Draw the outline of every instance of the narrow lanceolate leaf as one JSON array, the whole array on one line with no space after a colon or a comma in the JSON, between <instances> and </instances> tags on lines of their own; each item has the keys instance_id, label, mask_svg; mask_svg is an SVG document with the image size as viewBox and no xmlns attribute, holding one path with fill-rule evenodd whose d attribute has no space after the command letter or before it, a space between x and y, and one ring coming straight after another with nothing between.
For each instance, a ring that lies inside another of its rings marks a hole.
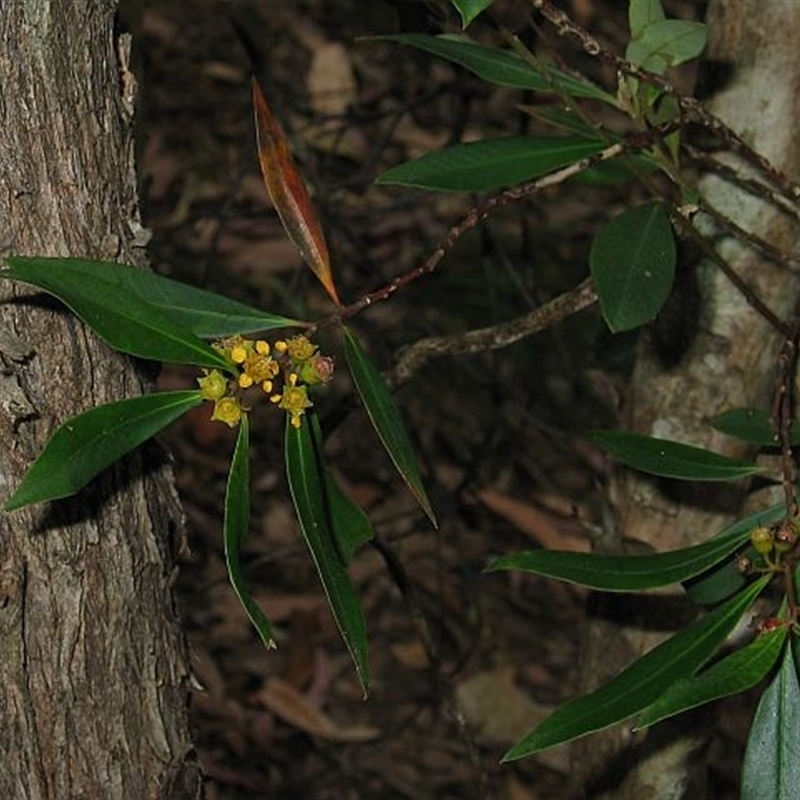
<instances>
[{"instance_id":1,"label":"narrow lanceolate leaf","mask_svg":"<svg viewBox=\"0 0 800 800\"><path fill-rule=\"evenodd\" d=\"M328 249L323 232L302 177L292 158L287 138L278 121L271 112L260 85L254 78L252 84L258 152L261 169L268 193L286 231L306 262L335 302L340 304L333 277Z\"/></svg>"},{"instance_id":2,"label":"narrow lanceolate leaf","mask_svg":"<svg viewBox=\"0 0 800 800\"><path fill-rule=\"evenodd\" d=\"M351 331L345 330L345 354L356 387L371 422L396 468L414 496L435 527L436 519L423 485L410 439L394 399L384 383L379 373Z\"/></svg>"},{"instance_id":3,"label":"narrow lanceolate leaf","mask_svg":"<svg viewBox=\"0 0 800 800\"><path fill-rule=\"evenodd\" d=\"M764 693L758 706L749 735L742 769L741 800L796 800L800 783L800 740L797 735L800 728L800 686L792 647L785 647L781 667Z\"/></svg>"},{"instance_id":4,"label":"narrow lanceolate leaf","mask_svg":"<svg viewBox=\"0 0 800 800\"><path fill-rule=\"evenodd\" d=\"M75 494L104 469L154 435L187 411L203 402L198 391L174 391L127 399L99 406L70 419L57 429L14 493L4 506L9 511L34 503L66 497Z\"/></svg>"},{"instance_id":5,"label":"narrow lanceolate leaf","mask_svg":"<svg viewBox=\"0 0 800 800\"><path fill-rule=\"evenodd\" d=\"M371 523L365 512L342 491L331 474L326 474L326 489L330 512L331 521L335 542L342 561L346 566L350 563L356 550L372 538L374 534Z\"/></svg>"},{"instance_id":6,"label":"narrow lanceolate leaf","mask_svg":"<svg viewBox=\"0 0 800 800\"><path fill-rule=\"evenodd\" d=\"M507 137L459 144L399 165L380 175L375 182L382 184L393 184L418 187L429 190L452 191L490 191L528 181L579 161L602 150L604 145L599 140L580 137Z\"/></svg>"},{"instance_id":7,"label":"narrow lanceolate leaf","mask_svg":"<svg viewBox=\"0 0 800 800\"><path fill-rule=\"evenodd\" d=\"M768 413L760 409L744 408L730 410L718 415L711 420L711 425L721 432L746 442L766 447L779 447L779 441L772 421ZM793 420L790 427L790 441L792 445L800 444L800 422Z\"/></svg>"},{"instance_id":8,"label":"narrow lanceolate leaf","mask_svg":"<svg viewBox=\"0 0 800 800\"><path fill-rule=\"evenodd\" d=\"M157 310L170 321L200 338L212 339L231 335L298 325L298 321L259 310L217 294L193 287L149 271L115 263L66 258L21 257L15 256L6 260L15 270L15 276L22 280L40 275L42 271L52 272L60 270L65 279L93 288L95 293L100 292L108 299L121 298L125 303L132 296Z\"/></svg>"},{"instance_id":9,"label":"narrow lanceolate leaf","mask_svg":"<svg viewBox=\"0 0 800 800\"><path fill-rule=\"evenodd\" d=\"M760 472L761 468L757 465L728 457L697 447L629 432L615 431L597 431L590 437L615 459L628 466L649 474L676 479L706 481L718 481L733 480Z\"/></svg>"},{"instance_id":10,"label":"narrow lanceolate leaf","mask_svg":"<svg viewBox=\"0 0 800 800\"><path fill-rule=\"evenodd\" d=\"M359 600L350 582L332 530L330 510L326 487L325 469L322 462L321 441L318 441L307 418L297 429L287 420L285 442L287 473L291 493L303 534L319 575L336 623L351 654L361 686L366 696L369 686L369 670L366 628Z\"/></svg>"},{"instance_id":11,"label":"narrow lanceolate leaf","mask_svg":"<svg viewBox=\"0 0 800 800\"><path fill-rule=\"evenodd\" d=\"M548 550L543 549L522 552L498 558L489 564L487 571L517 569L577 584L598 590L628 592L656 588L684 581L705 571L741 547L748 539L750 529L735 531L729 535L713 538L702 544L680 550L653 555L637 556L616 556Z\"/></svg>"},{"instance_id":12,"label":"narrow lanceolate leaf","mask_svg":"<svg viewBox=\"0 0 800 800\"><path fill-rule=\"evenodd\" d=\"M462 27L465 28L483 11L492 5L493 0L451 0L452 5L457 9L462 19Z\"/></svg>"},{"instance_id":13,"label":"narrow lanceolate leaf","mask_svg":"<svg viewBox=\"0 0 800 800\"><path fill-rule=\"evenodd\" d=\"M695 673L714 653L733 629L741 616L771 579L764 575L736 597L655 648L624 670L608 683L590 694L566 703L555 711L504 756L505 761L522 758L533 753L609 727L632 717L652 703L674 683Z\"/></svg>"},{"instance_id":14,"label":"narrow lanceolate leaf","mask_svg":"<svg viewBox=\"0 0 800 800\"><path fill-rule=\"evenodd\" d=\"M597 99L615 105L615 98L598 87L545 64L532 65L515 53L480 44L465 36L440 35L436 36L414 33L376 37L417 48L460 65L484 80L497 85L530 90L542 93L560 93L577 97Z\"/></svg>"},{"instance_id":15,"label":"narrow lanceolate leaf","mask_svg":"<svg viewBox=\"0 0 800 800\"><path fill-rule=\"evenodd\" d=\"M655 202L625 211L602 227L595 236L590 253L590 268L603 315L610 329L614 332L631 330L653 320L665 303L673 285L676 261L676 245L669 218L660 203Z\"/></svg>"},{"instance_id":16,"label":"narrow lanceolate leaf","mask_svg":"<svg viewBox=\"0 0 800 800\"><path fill-rule=\"evenodd\" d=\"M11 257L7 260L8 268L0 272L0 278L9 278L31 284L57 297L114 349L138 357L174 363L182 363L227 370L231 367L224 357L196 335L169 316L163 308L125 288L125 279L130 280L130 267L79 260ZM126 277L115 278L113 274L119 268Z\"/></svg>"},{"instance_id":17,"label":"narrow lanceolate leaf","mask_svg":"<svg viewBox=\"0 0 800 800\"><path fill-rule=\"evenodd\" d=\"M747 645L725 657L700 674L676 682L654 703L647 707L637 719L636 729L647 727L667 718L712 701L748 690L761 681L773 667L781 653L788 633L788 625L761 635Z\"/></svg>"},{"instance_id":18,"label":"narrow lanceolate leaf","mask_svg":"<svg viewBox=\"0 0 800 800\"><path fill-rule=\"evenodd\" d=\"M349 565L356 550L372 538L374 534L370 520L362 509L340 488L327 465L321 458L321 466L324 479L324 489L333 537L344 566ZM323 453L323 438L319 420L316 414L307 416L317 453Z\"/></svg>"},{"instance_id":19,"label":"narrow lanceolate leaf","mask_svg":"<svg viewBox=\"0 0 800 800\"><path fill-rule=\"evenodd\" d=\"M249 531L250 514L249 477L249 423L247 415L243 415L241 419L235 448L230 467L225 497L224 518L224 545L226 565L230 582L239 600L266 647L271 648L276 646L270 622L244 585L240 562L240 551Z\"/></svg>"}]
</instances>

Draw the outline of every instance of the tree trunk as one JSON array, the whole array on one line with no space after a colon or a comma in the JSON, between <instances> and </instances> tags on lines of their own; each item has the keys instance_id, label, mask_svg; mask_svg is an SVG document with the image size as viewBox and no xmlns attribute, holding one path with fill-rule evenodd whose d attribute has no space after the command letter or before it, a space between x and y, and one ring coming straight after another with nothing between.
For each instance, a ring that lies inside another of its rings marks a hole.
<instances>
[{"instance_id":1,"label":"tree trunk","mask_svg":"<svg viewBox=\"0 0 800 800\"><path fill-rule=\"evenodd\" d=\"M92 798L179 798L199 796L199 772L194 762L187 720L187 667L182 637L172 603L171 579L181 519L168 468L157 447L151 446L123 461L74 499L0 515L0 798ZM126 37L115 34L116 0L0 0L0 254L72 255L142 264L131 137L132 77L125 69ZM8 497L57 425L92 405L141 394L147 385L131 360L113 353L59 305L19 285L0 280L0 500Z\"/></svg>"},{"instance_id":2,"label":"tree trunk","mask_svg":"<svg viewBox=\"0 0 800 800\"><path fill-rule=\"evenodd\" d=\"M651 337L644 337L627 401L627 429L711 448L735 457L753 455L739 443L715 433L706 420L725 409L746 406L770 409L780 338L715 266L701 264L696 276L702 306L699 331L676 367L667 368L655 351ZM733 78L713 97L709 108L774 165L791 176L800 175L800 137L794 124L800 68L796 45L800 14L799 3L764 3L757 0L715 0L709 8L709 58L734 66ZM576 782L584 796L612 800L672 800L705 797L703 768L697 770L714 716L703 708L700 714L657 725L647 736L618 728L578 742L573 747ZM665 495L662 484L628 472L614 479L611 496L616 508L616 528L609 534L609 549L624 549L623 542L634 540L657 552L698 544L729 523L742 511L746 498L743 487L734 487L673 490ZM678 595L668 597L627 599L627 611L635 604L638 621L619 617L619 600L598 598L587 634L583 690L593 689L664 638L688 609ZM795 252L799 242L796 224L772 208L711 175L704 180L703 194L716 208L782 252ZM718 243L718 251L781 319L789 319L799 296L796 276L724 236ZM692 303L683 305L691 315Z\"/></svg>"}]
</instances>

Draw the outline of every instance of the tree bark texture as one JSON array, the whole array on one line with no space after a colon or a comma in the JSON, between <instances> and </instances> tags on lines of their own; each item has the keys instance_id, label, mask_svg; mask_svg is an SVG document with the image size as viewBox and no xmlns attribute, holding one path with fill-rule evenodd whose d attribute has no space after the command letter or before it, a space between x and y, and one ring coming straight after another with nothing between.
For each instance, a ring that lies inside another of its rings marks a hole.
<instances>
[{"instance_id":1,"label":"tree bark texture","mask_svg":"<svg viewBox=\"0 0 800 800\"><path fill-rule=\"evenodd\" d=\"M723 410L746 406L770 409L775 384L776 356L783 341L716 267L703 262L694 275L679 270L679 291L693 288L699 302L682 300L684 333L699 318L694 336L677 364L665 362L650 334L643 338L627 400L627 429L706 447L736 457L753 456L743 445L712 430L707 420ZM709 107L750 145L791 178L800 178L800 134L795 123L800 95L800 60L797 56L796 32L800 27L800 3L764 3L757 0L716 0L709 6L709 59L726 63L733 73L710 101ZM706 708L698 714L658 725L648 734L632 734L628 728L616 728L573 744L577 796L623 800L674 800L705 797L702 756L715 715ZM671 485L622 471L612 482L611 496L616 512L604 546L617 552L631 546L660 552L698 544L731 522L743 509L747 499L744 487ZM675 630L694 613L680 594L625 598L594 598L585 642L582 692L597 687ZM714 238L718 251L780 319L790 319L798 299L797 276L715 230L702 218L697 220L698 229ZM703 194L717 209L782 252L796 252L799 241L797 222L713 175L703 180ZM741 163L725 155L724 160L746 173Z\"/></svg>"},{"instance_id":2,"label":"tree bark texture","mask_svg":"<svg viewBox=\"0 0 800 800\"><path fill-rule=\"evenodd\" d=\"M108 798L179 798L199 796L199 772L193 758L187 718L187 668L183 641L172 603L171 579L182 519L165 458L155 444L120 462L76 498L0 515L0 797L61 800ZM126 67L127 38L115 32L116 0L0 0L0 254L80 256L142 264L131 129L134 82ZM94 405L141 394L147 385L133 361L112 352L59 304L29 288L0 280L0 502L8 497L57 425Z\"/></svg>"}]
</instances>

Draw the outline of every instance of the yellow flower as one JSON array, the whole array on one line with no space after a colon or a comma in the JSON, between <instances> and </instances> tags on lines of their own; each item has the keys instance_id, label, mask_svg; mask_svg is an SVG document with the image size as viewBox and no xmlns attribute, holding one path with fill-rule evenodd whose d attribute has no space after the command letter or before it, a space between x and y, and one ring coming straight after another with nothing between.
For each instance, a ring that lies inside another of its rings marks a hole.
<instances>
[{"instance_id":1,"label":"yellow flower","mask_svg":"<svg viewBox=\"0 0 800 800\"><path fill-rule=\"evenodd\" d=\"M291 373L288 378L282 394L273 395L270 400L289 413L291 424L296 428L300 427L305 410L313 405L308 396L307 391L307 387L297 385L298 377L295 373Z\"/></svg>"},{"instance_id":2,"label":"yellow flower","mask_svg":"<svg viewBox=\"0 0 800 800\"><path fill-rule=\"evenodd\" d=\"M243 412L242 406L237 398L230 396L225 396L215 401L214 407L211 419L225 423L230 427L235 427L241 419Z\"/></svg>"},{"instance_id":3,"label":"yellow flower","mask_svg":"<svg viewBox=\"0 0 800 800\"><path fill-rule=\"evenodd\" d=\"M275 377L280 370L279 364L268 354L253 352L246 359L243 365L244 369L244 373L250 377L251 381L248 385L258 383L262 383Z\"/></svg>"},{"instance_id":4,"label":"yellow flower","mask_svg":"<svg viewBox=\"0 0 800 800\"><path fill-rule=\"evenodd\" d=\"M296 362L300 362L305 361L313 356L316 352L318 348L304 335L296 335L286 341L286 351L291 359Z\"/></svg>"},{"instance_id":5,"label":"yellow flower","mask_svg":"<svg viewBox=\"0 0 800 800\"><path fill-rule=\"evenodd\" d=\"M225 395L228 383L227 379L216 369L204 370L205 375L197 380L200 390L201 396L207 400L217 400Z\"/></svg>"}]
</instances>

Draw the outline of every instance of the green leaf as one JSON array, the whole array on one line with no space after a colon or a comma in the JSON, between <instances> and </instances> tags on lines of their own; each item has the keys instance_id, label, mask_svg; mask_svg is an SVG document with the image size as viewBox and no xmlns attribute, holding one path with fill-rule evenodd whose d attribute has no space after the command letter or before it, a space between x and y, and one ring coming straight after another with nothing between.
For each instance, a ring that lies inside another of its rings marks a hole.
<instances>
[{"instance_id":1,"label":"green leaf","mask_svg":"<svg viewBox=\"0 0 800 800\"><path fill-rule=\"evenodd\" d=\"M451 0L452 4L459 13L462 19L462 26L465 30L473 20L481 13L492 5L493 0Z\"/></svg>"},{"instance_id":2,"label":"green leaf","mask_svg":"<svg viewBox=\"0 0 800 800\"><path fill-rule=\"evenodd\" d=\"M721 432L746 442L766 447L780 447L770 416L764 410L749 408L740 408L727 411L718 415L711 420L711 425ZM790 427L790 438L791 444L796 445L800 444L800 422L793 420Z\"/></svg>"},{"instance_id":3,"label":"green leaf","mask_svg":"<svg viewBox=\"0 0 800 800\"><path fill-rule=\"evenodd\" d=\"M306 543L309 548L335 620L352 657L360 683L366 696L369 686L369 669L365 623L359 600L351 585L331 527L329 502L326 492L325 468L322 460L321 445L309 420L310 414L297 429L287 419L285 441L286 464L290 490Z\"/></svg>"},{"instance_id":4,"label":"green leaf","mask_svg":"<svg viewBox=\"0 0 800 800\"><path fill-rule=\"evenodd\" d=\"M479 44L465 36L443 35L435 37L416 33L373 37L377 40L388 40L411 46L458 64L484 80L502 86L531 90L542 93L561 93L575 97L593 98L616 106L615 98L598 87L583 80L575 78L548 65L542 64L534 66L515 53Z\"/></svg>"},{"instance_id":5,"label":"green leaf","mask_svg":"<svg viewBox=\"0 0 800 800\"><path fill-rule=\"evenodd\" d=\"M569 582L599 590L625 592L638 591L666 586L686 580L705 571L739 548L748 538L750 527L746 530L736 530L730 535L714 537L702 544L679 550L652 555L634 556L617 556L559 551L542 549L522 552L498 558L490 563L486 571L517 569Z\"/></svg>"},{"instance_id":6,"label":"green leaf","mask_svg":"<svg viewBox=\"0 0 800 800\"><path fill-rule=\"evenodd\" d=\"M592 440L619 462L645 473L663 477L686 480L711 481L733 480L760 472L761 466L728 457L697 447L629 432L617 431L596 431L591 436Z\"/></svg>"},{"instance_id":7,"label":"green leaf","mask_svg":"<svg viewBox=\"0 0 800 800\"><path fill-rule=\"evenodd\" d=\"M412 444L393 397L385 385L379 373L351 331L345 329L345 348L346 358L357 390L373 426L397 470L434 526L438 525L423 485L417 466Z\"/></svg>"},{"instance_id":8,"label":"green leaf","mask_svg":"<svg viewBox=\"0 0 800 800\"><path fill-rule=\"evenodd\" d=\"M684 587L692 601L699 605L713 605L726 599L742 588L748 580L735 568L735 557L726 560L686 582ZM715 535L715 538L731 537L733 539L740 535L742 543L749 541L749 533L753 528L772 525L785 517L785 503L778 503L768 508L750 515L737 521ZM756 555L753 547L749 547L741 554L748 555L755 559Z\"/></svg>"},{"instance_id":9,"label":"green leaf","mask_svg":"<svg viewBox=\"0 0 800 800\"><path fill-rule=\"evenodd\" d=\"M735 626L741 616L770 580L770 576L762 576L740 594L649 652L620 673L608 683L590 694L565 703L505 754L503 761L515 760L547 748L568 742L584 735L604 729L632 717L652 703L678 680L691 675L709 659Z\"/></svg>"},{"instance_id":10,"label":"green leaf","mask_svg":"<svg viewBox=\"0 0 800 800\"><path fill-rule=\"evenodd\" d=\"M612 332L632 330L654 319L668 298L674 281L676 258L676 246L669 218L660 203L654 202L625 211L604 225L595 235L590 254L590 267L603 315Z\"/></svg>"},{"instance_id":11,"label":"green leaf","mask_svg":"<svg viewBox=\"0 0 800 800\"><path fill-rule=\"evenodd\" d=\"M700 55L706 45L707 29L705 24L686 20L668 19L647 25L639 36L631 40L626 51L626 59L644 69L660 75L664 73L667 68L681 64Z\"/></svg>"},{"instance_id":12,"label":"green leaf","mask_svg":"<svg viewBox=\"0 0 800 800\"><path fill-rule=\"evenodd\" d=\"M72 275L72 281L85 285L102 285L107 293L116 292L124 299L132 296L157 309L172 322L198 337L211 339L297 325L297 321L259 310L217 294L199 289L149 271L111 262L100 262L81 259L29 258L15 256L6 260L18 270L23 270L34 277L44 271L63 270L64 274Z\"/></svg>"},{"instance_id":13,"label":"green leaf","mask_svg":"<svg viewBox=\"0 0 800 800\"><path fill-rule=\"evenodd\" d=\"M203 402L198 390L157 393L102 405L71 418L57 429L16 490L4 506L9 511L31 504L65 497L75 494L104 469L148 439L192 408Z\"/></svg>"},{"instance_id":14,"label":"green leaf","mask_svg":"<svg viewBox=\"0 0 800 800\"><path fill-rule=\"evenodd\" d=\"M370 520L361 508L340 488L324 460L321 464L325 481L324 488L334 540L343 563L345 566L349 565L356 550L372 538L374 534ZM316 414L312 414L306 418L312 427L311 433L318 453L323 453L323 438L319 420Z\"/></svg>"},{"instance_id":15,"label":"green leaf","mask_svg":"<svg viewBox=\"0 0 800 800\"><path fill-rule=\"evenodd\" d=\"M79 260L11 257L6 260L10 268L0 271L0 277L22 281L36 286L60 299L86 324L114 349L142 358L230 370L230 366L224 357L195 335L168 317L163 309L138 296L125 282L125 278L115 279L114 275L118 269L129 277L133 268L112 263L86 262Z\"/></svg>"},{"instance_id":16,"label":"green leaf","mask_svg":"<svg viewBox=\"0 0 800 800\"><path fill-rule=\"evenodd\" d=\"M749 735L742 769L741 800L795 800L800 784L800 741L797 734L800 729L800 689L792 646L784 649L782 664L779 671L761 697Z\"/></svg>"},{"instance_id":17,"label":"green leaf","mask_svg":"<svg viewBox=\"0 0 800 800\"><path fill-rule=\"evenodd\" d=\"M338 551L345 566L350 563L356 550L368 541L372 539L374 534L369 518L359 506L355 503L340 489L335 480L326 470L326 488L333 532Z\"/></svg>"},{"instance_id":18,"label":"green leaf","mask_svg":"<svg viewBox=\"0 0 800 800\"><path fill-rule=\"evenodd\" d=\"M249 531L250 514L249 477L249 422L246 413L241 419L235 448L230 467L225 497L224 516L224 547L226 564L229 580L240 602L267 648L275 648L276 644L270 622L248 591L244 584L240 563L240 550L245 541Z\"/></svg>"},{"instance_id":19,"label":"green leaf","mask_svg":"<svg viewBox=\"0 0 800 800\"><path fill-rule=\"evenodd\" d=\"M574 163L603 149L603 142L582 137L507 137L460 144L432 153L394 167L378 177L376 183L412 186L430 190L451 191L490 191L528 181Z\"/></svg>"},{"instance_id":20,"label":"green leaf","mask_svg":"<svg viewBox=\"0 0 800 800\"><path fill-rule=\"evenodd\" d=\"M660 0L630 0L629 5L629 23L631 38L634 39L641 37L647 28L666 19Z\"/></svg>"},{"instance_id":21,"label":"green leaf","mask_svg":"<svg viewBox=\"0 0 800 800\"><path fill-rule=\"evenodd\" d=\"M688 710L718 699L746 691L762 680L775 664L783 648L788 632L788 627L784 626L773 631L760 635L750 643L725 657L700 674L676 682L657 700L643 711L637 720L636 729L641 729Z\"/></svg>"}]
</instances>

